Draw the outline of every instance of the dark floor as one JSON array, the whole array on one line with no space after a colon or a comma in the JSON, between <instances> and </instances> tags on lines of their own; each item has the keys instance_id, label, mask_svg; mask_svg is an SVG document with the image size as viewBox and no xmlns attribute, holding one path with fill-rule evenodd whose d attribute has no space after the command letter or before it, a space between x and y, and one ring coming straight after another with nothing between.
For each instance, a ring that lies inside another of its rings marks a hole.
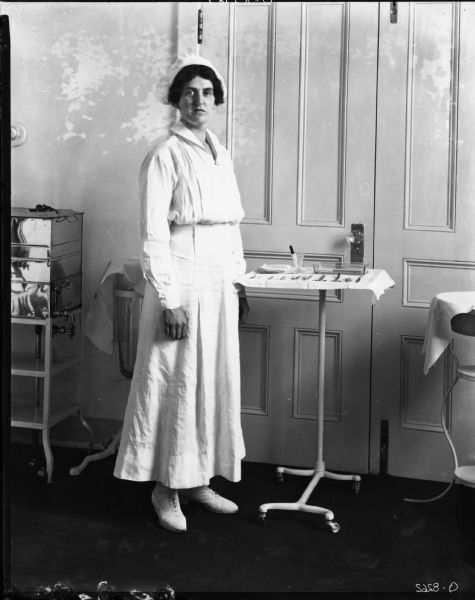
<instances>
[{"instance_id":1,"label":"dark floor","mask_svg":"<svg viewBox=\"0 0 475 600\"><path fill-rule=\"evenodd\" d=\"M340 533L331 533L321 516L292 512L270 511L265 526L258 520L258 506L266 501L295 501L308 483L308 478L289 476L280 484L275 481L275 468L270 465L244 463L242 482L231 484L222 479L215 479L211 486L239 503L240 513L230 516L216 515L190 505L184 508L189 530L186 534L174 534L159 527L149 499L153 484L127 482L115 479L112 474L114 457L90 464L79 477L69 477L69 467L81 462L84 452L56 447L54 483L49 485L37 479L27 464L32 452L28 445L14 444L11 451L12 561L11 583L15 589L26 592L65 581L78 592L89 593L105 580L119 590L152 590L167 582L182 598L202 593L248 592L253 599L263 592L292 593L312 592L311 596L339 592L385 595L394 591L406 597L409 593L431 589L440 595L451 588L451 597L475 597L475 561L474 490L456 485L440 501L428 504L408 504L403 497L430 497L441 491L446 484L388 477L364 476L358 496L353 491L350 483L322 480L308 502L331 508L341 526Z\"/></svg>"}]
</instances>

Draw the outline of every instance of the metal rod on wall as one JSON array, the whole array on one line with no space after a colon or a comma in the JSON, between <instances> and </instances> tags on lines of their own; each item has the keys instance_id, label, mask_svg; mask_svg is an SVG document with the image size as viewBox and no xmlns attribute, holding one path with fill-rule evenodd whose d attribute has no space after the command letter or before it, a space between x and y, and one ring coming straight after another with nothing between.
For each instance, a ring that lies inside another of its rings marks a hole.
<instances>
[{"instance_id":1,"label":"metal rod on wall","mask_svg":"<svg viewBox=\"0 0 475 600\"><path fill-rule=\"evenodd\" d=\"M390 23L397 23L398 19L398 2L390 2Z\"/></svg>"},{"instance_id":2,"label":"metal rod on wall","mask_svg":"<svg viewBox=\"0 0 475 600\"><path fill-rule=\"evenodd\" d=\"M201 47L203 39L203 11L201 7L201 3L199 4L198 15L197 36L197 55L200 56L201 54Z\"/></svg>"}]
</instances>

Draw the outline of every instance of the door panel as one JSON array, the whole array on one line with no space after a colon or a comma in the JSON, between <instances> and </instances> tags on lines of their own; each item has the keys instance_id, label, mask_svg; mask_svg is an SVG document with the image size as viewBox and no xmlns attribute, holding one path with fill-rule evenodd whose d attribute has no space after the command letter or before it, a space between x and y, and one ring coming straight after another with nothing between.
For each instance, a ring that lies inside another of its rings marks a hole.
<instances>
[{"instance_id":1,"label":"door panel","mask_svg":"<svg viewBox=\"0 0 475 600\"><path fill-rule=\"evenodd\" d=\"M349 261L351 249L347 241L351 223L364 223L367 258L372 254L378 5L369 3L293 3L208 5L204 7L205 31L202 54L212 60L228 76L229 94L226 111L220 111L215 128L232 151L246 215L242 228L248 271L265 262L289 261L289 244L306 255L305 265L325 256ZM306 466L313 466L316 456L316 415L318 324L318 301L314 294L281 290L248 291L251 308L249 322L241 327L242 417L248 460ZM325 409L325 459L329 468L367 472L368 463L371 326L372 306L369 292L329 294L327 314Z\"/></svg>"},{"instance_id":2,"label":"door panel","mask_svg":"<svg viewBox=\"0 0 475 600\"><path fill-rule=\"evenodd\" d=\"M373 404L371 470L379 470L378 439L382 420L389 423L389 445L388 472L394 475L440 480L452 478L453 460L441 426L440 412L444 394L453 378L452 366L447 354L424 377L422 347L430 299L439 292L475 289L475 248L473 232L475 221L473 146L475 139L474 105L475 89L473 32L475 24L475 4L450 2L426 3L398 3L398 23L389 22L389 3L381 3L376 180L375 244L375 266L386 269L397 283L397 290L375 308L373 348ZM475 421L475 405L467 400L467 386L456 384L448 411L448 422L462 462L473 460L475 450L467 423ZM475 353L468 340L458 336L455 349L467 360L475 360Z\"/></svg>"},{"instance_id":3,"label":"door panel","mask_svg":"<svg viewBox=\"0 0 475 600\"><path fill-rule=\"evenodd\" d=\"M343 227L344 217L344 176L346 145L346 121L348 110L347 99L349 24L348 7L342 3L326 4L310 3L302 9L300 73L299 139L298 156L299 161L298 186L298 225Z\"/></svg>"}]
</instances>

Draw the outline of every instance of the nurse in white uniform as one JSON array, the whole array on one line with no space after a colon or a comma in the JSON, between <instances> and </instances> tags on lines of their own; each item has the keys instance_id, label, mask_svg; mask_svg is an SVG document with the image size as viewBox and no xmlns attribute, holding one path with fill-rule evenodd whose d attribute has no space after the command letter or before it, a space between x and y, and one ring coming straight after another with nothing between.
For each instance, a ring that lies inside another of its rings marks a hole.
<instances>
[{"instance_id":1,"label":"nurse in white uniform","mask_svg":"<svg viewBox=\"0 0 475 600\"><path fill-rule=\"evenodd\" d=\"M171 130L166 140L160 142L145 158L140 173L142 248L142 268L147 282L141 318L136 362L114 474L120 478L136 481L155 481L152 502L161 525L171 531L186 532L186 519L180 507L180 497L197 502L213 512L228 514L238 511L237 505L209 488L211 478L218 475L236 483L241 477L241 462L245 454L240 417L240 377L238 321L244 322L249 309L244 290L236 281L246 271L239 225L244 215L230 156L207 126L216 106L224 102L225 86L223 79L211 63L200 56L187 56L179 59L167 100L180 111L180 120Z\"/></svg>"}]
</instances>

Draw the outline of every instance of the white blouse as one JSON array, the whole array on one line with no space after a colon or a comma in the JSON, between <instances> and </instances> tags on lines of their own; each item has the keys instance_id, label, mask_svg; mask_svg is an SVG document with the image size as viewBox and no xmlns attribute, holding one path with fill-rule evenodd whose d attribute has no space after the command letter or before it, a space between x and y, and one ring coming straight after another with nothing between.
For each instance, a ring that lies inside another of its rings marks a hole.
<instances>
[{"instance_id":1,"label":"white blouse","mask_svg":"<svg viewBox=\"0 0 475 600\"><path fill-rule=\"evenodd\" d=\"M207 131L207 136L213 151L214 157L209 153L204 145L185 125L179 123L170 130L170 136L155 147L144 159L139 176L141 207L141 228L143 245L141 261L145 277L158 293L163 308L177 308L180 304L179 296L174 281L173 267L170 249L171 224L190 225L226 223L234 225L230 230L233 239L233 254L235 258L235 277L245 273L245 268L239 224L244 215L239 192L230 156L212 132Z\"/></svg>"}]
</instances>

